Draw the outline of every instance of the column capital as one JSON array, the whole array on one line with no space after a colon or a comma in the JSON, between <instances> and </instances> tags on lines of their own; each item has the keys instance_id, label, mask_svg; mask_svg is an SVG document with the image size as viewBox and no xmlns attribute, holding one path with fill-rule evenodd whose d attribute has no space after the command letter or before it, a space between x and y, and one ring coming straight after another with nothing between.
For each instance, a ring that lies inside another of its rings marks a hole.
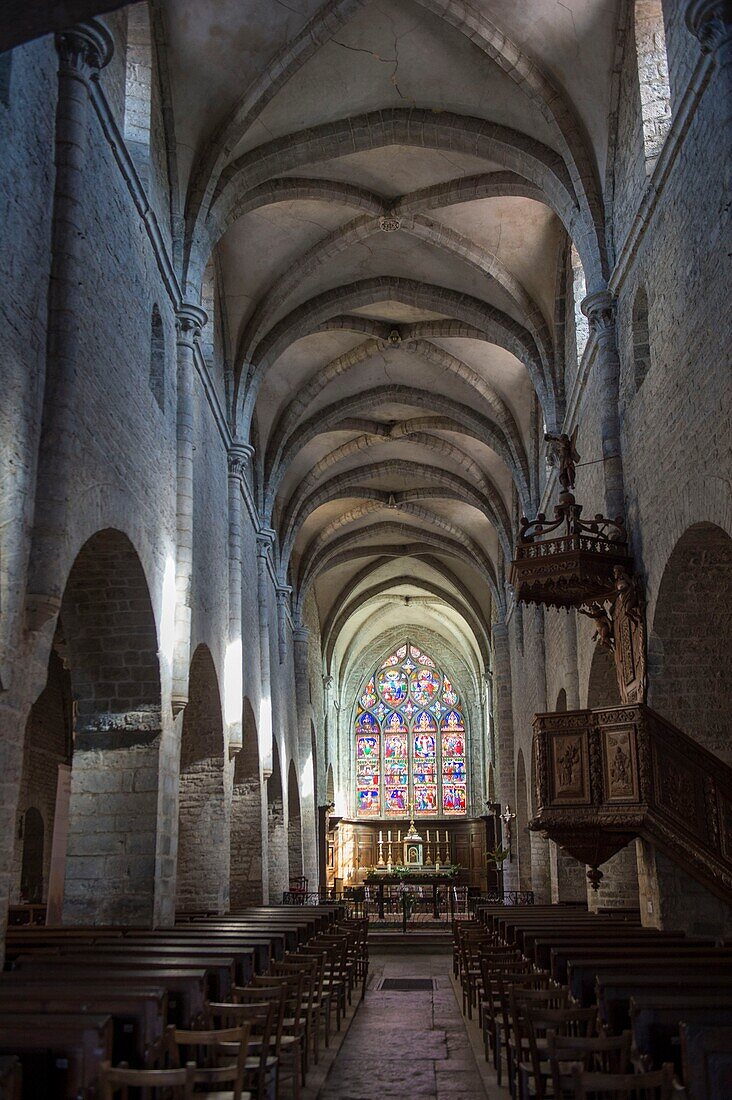
<instances>
[{"instance_id":1,"label":"column capital","mask_svg":"<svg viewBox=\"0 0 732 1100\"><path fill-rule=\"evenodd\" d=\"M228 472L230 477L238 479L242 479L246 476L255 452L253 447L250 443L234 442L229 448L227 452Z\"/></svg>"},{"instance_id":2,"label":"column capital","mask_svg":"<svg viewBox=\"0 0 732 1100\"><path fill-rule=\"evenodd\" d=\"M303 625L296 625L293 630L293 639L295 643L307 644L310 634L309 628Z\"/></svg>"},{"instance_id":3,"label":"column capital","mask_svg":"<svg viewBox=\"0 0 732 1100\"><path fill-rule=\"evenodd\" d=\"M732 0L693 0L686 6L685 20L688 30L698 39L703 53L712 54L732 36Z\"/></svg>"},{"instance_id":4,"label":"column capital","mask_svg":"<svg viewBox=\"0 0 732 1100\"><path fill-rule=\"evenodd\" d=\"M106 27L99 21L93 19L75 25L56 35L56 46L60 59L62 71L75 72L86 78L95 78L101 69L107 65L113 56L114 48L113 39Z\"/></svg>"},{"instance_id":5,"label":"column capital","mask_svg":"<svg viewBox=\"0 0 732 1100\"><path fill-rule=\"evenodd\" d=\"M602 290L586 296L581 303L581 310L588 319L591 331L598 337L614 329L615 321L615 301L611 293L607 290Z\"/></svg>"},{"instance_id":6,"label":"column capital","mask_svg":"<svg viewBox=\"0 0 732 1100\"><path fill-rule=\"evenodd\" d=\"M291 585L277 583L275 587L276 597L279 603L284 606L288 602L293 590Z\"/></svg>"},{"instance_id":7,"label":"column capital","mask_svg":"<svg viewBox=\"0 0 732 1100\"><path fill-rule=\"evenodd\" d=\"M176 326L179 343L192 344L193 340L201 335L202 330L208 319L206 312L199 306L188 303L181 303L176 312Z\"/></svg>"},{"instance_id":8,"label":"column capital","mask_svg":"<svg viewBox=\"0 0 732 1100\"><path fill-rule=\"evenodd\" d=\"M276 536L275 529L263 527L256 534L258 554L261 557L265 557L274 544Z\"/></svg>"}]
</instances>

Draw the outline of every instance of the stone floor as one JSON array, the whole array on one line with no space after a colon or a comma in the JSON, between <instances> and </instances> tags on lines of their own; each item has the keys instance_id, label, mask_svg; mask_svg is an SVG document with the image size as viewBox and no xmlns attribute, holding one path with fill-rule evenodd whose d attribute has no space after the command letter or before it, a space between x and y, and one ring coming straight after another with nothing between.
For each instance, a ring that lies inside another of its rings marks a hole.
<instances>
[{"instance_id":1,"label":"stone floor","mask_svg":"<svg viewBox=\"0 0 732 1100\"><path fill-rule=\"evenodd\" d=\"M395 1096L407 1100L481 1100L505 1094L486 1090L451 982L451 955L381 955L371 952L369 988L364 1002L359 1008L344 1042L319 1093L319 1100L371 1100L378 1095ZM378 987L384 978L434 978L433 992L382 992Z\"/></svg>"}]
</instances>

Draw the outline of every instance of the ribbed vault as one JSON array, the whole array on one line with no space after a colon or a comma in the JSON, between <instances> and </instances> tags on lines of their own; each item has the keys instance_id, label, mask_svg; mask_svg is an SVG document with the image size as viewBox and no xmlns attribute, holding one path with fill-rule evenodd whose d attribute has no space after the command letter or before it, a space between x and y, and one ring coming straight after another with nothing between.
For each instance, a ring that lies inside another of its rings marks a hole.
<instances>
[{"instance_id":1,"label":"ribbed vault","mask_svg":"<svg viewBox=\"0 0 732 1100\"><path fill-rule=\"evenodd\" d=\"M603 289L609 272L602 192L618 1L572 5L565 26L552 0L514 6L495 0L306 0L292 5L218 4L215 28L207 8L182 0L170 22L170 86L187 88L186 116L179 126L178 169L186 204L180 266L189 299L199 301L204 271L216 271L216 321L230 388L229 422L236 440L253 445L252 488L262 527L275 531L274 558L282 591L292 588L291 610L296 623L314 596L327 672L341 684L409 623L459 655L474 692L491 663L491 625L507 609L506 564L511 556L518 516L536 509L543 481L542 433L560 430L565 414L565 290L570 252L589 292Z\"/></svg>"}]
</instances>

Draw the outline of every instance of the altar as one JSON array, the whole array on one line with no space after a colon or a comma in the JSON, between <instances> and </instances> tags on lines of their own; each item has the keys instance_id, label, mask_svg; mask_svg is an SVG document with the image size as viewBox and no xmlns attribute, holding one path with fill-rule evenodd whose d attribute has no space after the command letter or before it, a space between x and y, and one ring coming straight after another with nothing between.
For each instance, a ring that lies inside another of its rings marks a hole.
<instances>
[{"instance_id":1,"label":"altar","mask_svg":"<svg viewBox=\"0 0 732 1100\"><path fill-rule=\"evenodd\" d=\"M438 900L438 887L447 885L448 905L451 920L454 916L454 896L451 887L456 884L459 870L457 865L444 866L437 869L433 867L423 867L415 868L405 865L392 867L390 871L376 867L366 874L365 885L377 887L378 915L380 920L385 920L385 889L392 886L403 887L428 885L432 887L433 918L439 921L440 915Z\"/></svg>"}]
</instances>

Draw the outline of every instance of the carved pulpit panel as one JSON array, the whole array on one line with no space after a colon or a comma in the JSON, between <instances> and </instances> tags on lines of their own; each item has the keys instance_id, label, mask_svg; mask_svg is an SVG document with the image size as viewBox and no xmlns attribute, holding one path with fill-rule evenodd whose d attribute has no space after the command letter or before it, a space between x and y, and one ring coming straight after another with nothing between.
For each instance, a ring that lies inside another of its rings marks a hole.
<instances>
[{"instance_id":1,"label":"carved pulpit panel","mask_svg":"<svg viewBox=\"0 0 732 1100\"><path fill-rule=\"evenodd\" d=\"M535 715L534 726L534 756L537 784L536 797L537 813L530 825L592 869L587 873L594 886L602 877L599 867L635 837L642 837L664 851L688 873L727 901L732 901L732 769L647 706L636 704L596 710Z\"/></svg>"},{"instance_id":2,"label":"carved pulpit panel","mask_svg":"<svg viewBox=\"0 0 732 1100\"><path fill-rule=\"evenodd\" d=\"M574 733L564 735L555 733L551 738L551 786L554 801L563 803L568 802L575 804L589 804L590 800L589 773L586 738Z\"/></svg>"}]
</instances>

